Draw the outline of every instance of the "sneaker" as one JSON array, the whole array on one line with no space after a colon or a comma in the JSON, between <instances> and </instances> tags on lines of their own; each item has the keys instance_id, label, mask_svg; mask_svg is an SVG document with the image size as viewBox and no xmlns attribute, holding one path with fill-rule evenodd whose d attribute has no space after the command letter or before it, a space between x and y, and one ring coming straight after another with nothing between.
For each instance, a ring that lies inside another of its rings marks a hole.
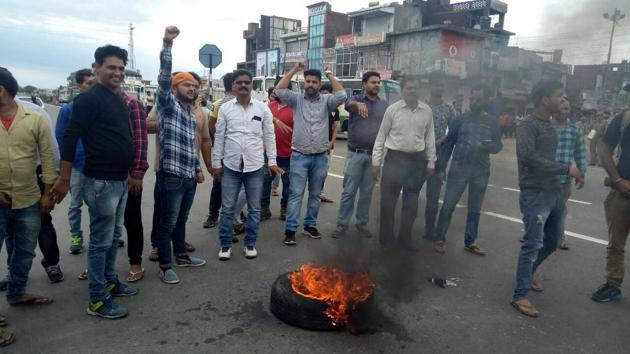
<instances>
[{"instance_id":1,"label":"sneaker","mask_svg":"<svg viewBox=\"0 0 630 354\"><path fill-rule=\"evenodd\" d=\"M568 250L569 248L569 246L567 242L565 241L567 240L561 240L560 244L559 244L558 248L562 250Z\"/></svg>"},{"instance_id":2,"label":"sneaker","mask_svg":"<svg viewBox=\"0 0 630 354\"><path fill-rule=\"evenodd\" d=\"M94 303L90 302L86 312L90 315L97 316L108 319L115 319L124 317L128 314L128 310L122 306L117 303L110 297L106 300L102 301L98 301Z\"/></svg>"},{"instance_id":3,"label":"sneaker","mask_svg":"<svg viewBox=\"0 0 630 354\"><path fill-rule=\"evenodd\" d=\"M282 221L286 221L287 206L281 206L280 214L280 218Z\"/></svg>"},{"instance_id":4,"label":"sneaker","mask_svg":"<svg viewBox=\"0 0 630 354\"><path fill-rule=\"evenodd\" d=\"M371 238L372 236L372 234L365 225L358 224L354 226L356 227L356 228L359 233L366 238Z\"/></svg>"},{"instance_id":5,"label":"sneaker","mask_svg":"<svg viewBox=\"0 0 630 354\"><path fill-rule=\"evenodd\" d=\"M286 232L285 230L285 235L284 244L289 246L293 246L296 245L295 232L296 231L291 231L287 230Z\"/></svg>"},{"instance_id":6,"label":"sneaker","mask_svg":"<svg viewBox=\"0 0 630 354\"><path fill-rule=\"evenodd\" d=\"M124 240L120 239L117 242L117 247L119 248L123 248L125 243L124 244Z\"/></svg>"},{"instance_id":7,"label":"sneaker","mask_svg":"<svg viewBox=\"0 0 630 354\"><path fill-rule=\"evenodd\" d=\"M262 206L261 211L261 221L270 219L272 216L272 214L268 205L266 206Z\"/></svg>"},{"instance_id":8,"label":"sneaker","mask_svg":"<svg viewBox=\"0 0 630 354\"><path fill-rule=\"evenodd\" d=\"M321 237L321 235L317 228L310 226L305 226L303 230L303 234L313 239L320 239Z\"/></svg>"},{"instance_id":9,"label":"sneaker","mask_svg":"<svg viewBox=\"0 0 630 354\"><path fill-rule=\"evenodd\" d=\"M165 270L161 269L160 268L159 274L160 278L164 283L169 284L176 284L180 282L180 280L177 275L171 268Z\"/></svg>"},{"instance_id":10,"label":"sneaker","mask_svg":"<svg viewBox=\"0 0 630 354\"><path fill-rule=\"evenodd\" d=\"M208 216L206 220L203 224L203 228L212 228L218 226L219 222L219 221L218 217L216 217Z\"/></svg>"},{"instance_id":11,"label":"sneaker","mask_svg":"<svg viewBox=\"0 0 630 354\"><path fill-rule=\"evenodd\" d=\"M83 248L83 238L80 236L71 236L71 245L69 251L70 254L75 255L79 254L82 252Z\"/></svg>"},{"instance_id":12,"label":"sneaker","mask_svg":"<svg viewBox=\"0 0 630 354\"><path fill-rule=\"evenodd\" d=\"M202 266L206 264L206 261L202 259L185 255L187 256L176 256L175 259L174 265L177 267L198 267Z\"/></svg>"},{"instance_id":13,"label":"sneaker","mask_svg":"<svg viewBox=\"0 0 630 354\"><path fill-rule=\"evenodd\" d=\"M224 261L230 260L231 256L232 251L230 246L229 248L221 248L220 252L219 253L219 260Z\"/></svg>"},{"instance_id":14,"label":"sneaker","mask_svg":"<svg viewBox=\"0 0 630 354\"><path fill-rule=\"evenodd\" d=\"M110 283L106 285L106 291L110 293L113 297L128 297L133 296L138 294L138 290L125 284L121 282L116 283Z\"/></svg>"},{"instance_id":15,"label":"sneaker","mask_svg":"<svg viewBox=\"0 0 630 354\"><path fill-rule=\"evenodd\" d=\"M620 299L622 296L621 290L617 287L608 283L606 283L601 286L593 293L591 297L593 301L600 302L607 302Z\"/></svg>"},{"instance_id":16,"label":"sneaker","mask_svg":"<svg viewBox=\"0 0 630 354\"><path fill-rule=\"evenodd\" d=\"M159 260L159 256L157 247L152 247L152 248L149 255L149 260L155 262Z\"/></svg>"},{"instance_id":17,"label":"sneaker","mask_svg":"<svg viewBox=\"0 0 630 354\"><path fill-rule=\"evenodd\" d=\"M257 251L254 246L247 246L245 247L244 248L244 253L246 258L248 259L252 259L257 257Z\"/></svg>"},{"instance_id":18,"label":"sneaker","mask_svg":"<svg viewBox=\"0 0 630 354\"><path fill-rule=\"evenodd\" d=\"M58 265L53 265L45 268L50 283L58 283L64 280L64 276L62 271L61 270L59 265L57 264Z\"/></svg>"},{"instance_id":19,"label":"sneaker","mask_svg":"<svg viewBox=\"0 0 630 354\"><path fill-rule=\"evenodd\" d=\"M337 239L346 236L347 232L347 227L342 225L337 225L336 229L335 229L331 235L332 238L336 238Z\"/></svg>"}]
</instances>

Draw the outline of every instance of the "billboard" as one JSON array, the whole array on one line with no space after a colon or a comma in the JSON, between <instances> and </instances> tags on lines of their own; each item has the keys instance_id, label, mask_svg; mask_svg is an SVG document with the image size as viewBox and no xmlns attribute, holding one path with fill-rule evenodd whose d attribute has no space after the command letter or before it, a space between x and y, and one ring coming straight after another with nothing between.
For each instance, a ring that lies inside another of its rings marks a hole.
<instances>
[{"instance_id":1,"label":"billboard","mask_svg":"<svg viewBox=\"0 0 630 354\"><path fill-rule=\"evenodd\" d=\"M255 76L276 76L280 71L280 49L278 48L262 51L257 52L256 57L256 71Z\"/></svg>"}]
</instances>

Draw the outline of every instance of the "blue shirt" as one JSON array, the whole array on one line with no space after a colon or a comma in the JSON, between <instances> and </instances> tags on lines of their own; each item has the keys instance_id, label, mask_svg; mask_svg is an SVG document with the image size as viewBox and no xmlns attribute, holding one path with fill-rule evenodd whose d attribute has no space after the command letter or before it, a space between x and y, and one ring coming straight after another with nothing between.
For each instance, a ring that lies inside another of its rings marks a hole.
<instances>
[{"instance_id":1,"label":"blue shirt","mask_svg":"<svg viewBox=\"0 0 630 354\"><path fill-rule=\"evenodd\" d=\"M172 174L185 178L194 178L196 173L202 171L201 166L197 158L195 142L196 120L192 107L185 107L178 101L172 93L171 69L172 69L171 43L164 42L160 57L160 71L158 79L157 104L157 115L160 150L160 171Z\"/></svg>"},{"instance_id":2,"label":"blue shirt","mask_svg":"<svg viewBox=\"0 0 630 354\"><path fill-rule=\"evenodd\" d=\"M479 115L468 112L453 119L449 125L449 131L440 150L438 161L437 172L443 172L452 154L453 159L452 164L460 166L470 167L472 171L476 171L480 173L488 173L490 169L490 163L489 154L497 154L502 148L499 123L494 116L486 113Z\"/></svg>"},{"instance_id":3,"label":"blue shirt","mask_svg":"<svg viewBox=\"0 0 630 354\"><path fill-rule=\"evenodd\" d=\"M374 101L370 100L365 94L360 94L349 98L346 104L346 108L349 112L348 129L348 148L357 149L372 150L377 135L385 113L388 107L388 105L386 101L377 96ZM348 110L348 104L353 101L366 104L368 111L368 115L365 119L359 115L357 110Z\"/></svg>"},{"instance_id":4,"label":"blue shirt","mask_svg":"<svg viewBox=\"0 0 630 354\"><path fill-rule=\"evenodd\" d=\"M70 120L72 113L73 102L71 102L62 107L58 114L55 130L55 137L61 151L64 138L64 133L66 129L67 125ZM76 152L72 167L82 172L83 170L85 157L83 144L79 138L76 147Z\"/></svg>"}]
</instances>

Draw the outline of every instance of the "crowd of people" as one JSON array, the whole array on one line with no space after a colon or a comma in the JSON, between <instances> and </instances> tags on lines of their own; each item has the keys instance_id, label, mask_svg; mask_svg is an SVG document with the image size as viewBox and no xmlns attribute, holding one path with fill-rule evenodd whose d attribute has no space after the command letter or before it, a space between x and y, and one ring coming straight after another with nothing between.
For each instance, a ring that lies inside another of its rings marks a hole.
<instances>
[{"instance_id":1,"label":"crowd of people","mask_svg":"<svg viewBox=\"0 0 630 354\"><path fill-rule=\"evenodd\" d=\"M479 243L478 229L482 207L490 175L490 155L501 152L502 124L489 107L495 90L481 83L471 89L468 109L461 113L443 99L444 87L432 82L429 102L419 100L420 81L406 76L401 81L402 99L390 105L380 97L380 75L372 70L363 74L363 92L350 98L330 70L309 69L300 61L269 90L269 104L252 99L252 74L240 69L224 76L225 98L213 103L198 99L201 80L194 72L172 72L171 48L180 30L170 25L164 33L155 106L147 113L140 103L122 89L128 52L112 45L97 48L93 68L75 72L81 94L61 109L55 128L46 113L26 103L15 101L18 86L10 71L0 68L0 162L9 167L0 171L0 236L8 248L8 277L1 283L10 305L39 305L52 303L52 298L26 292L27 281L38 242L43 254L42 264L52 283L63 281L51 211L69 194L70 254L79 254L85 249L80 207L86 203L90 222L87 268L79 277L88 280L89 295L88 314L110 319L125 317L129 311L113 298L137 295L139 290L127 284L144 278L142 259L144 241L141 208L143 179L149 167L147 156L148 134L156 134L155 186L149 260L157 262L160 280L169 285L181 282L175 268L205 266L206 260L189 255L195 247L186 241L186 225L198 184L204 183L204 167L213 177L208 217L203 227L218 227L219 260L229 260L242 232L243 256L256 259L260 220L271 218L271 195L281 187L280 218L285 221L284 244L295 247L297 231L315 240L323 237L317 226L321 201L333 201L322 194L335 138L340 105L349 113L347 155L344 168L343 186L333 238L347 237L354 214L354 230L364 238L373 237L368 226L373 189L380 180L378 244L386 251L395 248L418 251L413 228L418 212L419 193L426 181L425 237L439 254L446 253L446 238L456 205L468 189L467 217L463 243L465 250L480 257L487 254ZM568 248L564 235L566 204L574 185L582 189L587 169L583 127L570 117L570 105L559 81L541 81L532 89L533 113L519 120L515 130L520 192L519 202L525 228L517 264L515 288L511 304L521 313L535 318L540 313L528 299L528 291L543 291L535 270L559 247ZM599 161L608 174L611 191L605 203L609 235L606 282L591 297L598 302L619 299L624 273L624 248L630 227L630 112L623 112L614 117L595 143ZM117 249L123 245L123 226L127 230L129 270L125 283L115 273ZM292 78L303 71L303 93L292 90ZM15 336L6 328L0 332L0 346L11 344ZM402 201L398 234L394 235L395 213L399 197ZM302 203L307 192L306 212L302 219ZM439 198L444 184L444 203L439 208ZM612 156L618 146L621 152L618 162ZM7 320L0 316L0 326L6 326ZM322 75L331 83L322 86Z\"/></svg>"}]
</instances>

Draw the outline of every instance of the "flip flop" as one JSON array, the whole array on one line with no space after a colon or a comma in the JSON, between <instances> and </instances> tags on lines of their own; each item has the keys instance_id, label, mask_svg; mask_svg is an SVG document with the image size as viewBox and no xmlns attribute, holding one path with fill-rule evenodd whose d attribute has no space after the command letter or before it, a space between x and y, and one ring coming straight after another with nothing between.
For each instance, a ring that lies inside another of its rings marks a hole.
<instances>
[{"instance_id":1,"label":"flip flop","mask_svg":"<svg viewBox=\"0 0 630 354\"><path fill-rule=\"evenodd\" d=\"M531 317L536 318L540 315L538 311L534 306L530 304L526 304L518 303L512 300L511 304L514 308L518 310L521 314Z\"/></svg>"},{"instance_id":2,"label":"flip flop","mask_svg":"<svg viewBox=\"0 0 630 354\"><path fill-rule=\"evenodd\" d=\"M40 295L30 294L24 294L21 299L13 300L8 301L11 306L26 305L44 305L49 304L53 302L52 298Z\"/></svg>"},{"instance_id":3,"label":"flip flop","mask_svg":"<svg viewBox=\"0 0 630 354\"><path fill-rule=\"evenodd\" d=\"M143 268L141 268L141 270L137 272L129 271L129 276L126 278L127 282L133 283L131 282L136 282L142 279L144 276L145 269Z\"/></svg>"},{"instance_id":4,"label":"flip flop","mask_svg":"<svg viewBox=\"0 0 630 354\"><path fill-rule=\"evenodd\" d=\"M539 283L537 286L535 282L532 282L532 284L530 288L532 291L539 292L543 292L544 290L544 289Z\"/></svg>"},{"instance_id":5,"label":"flip flop","mask_svg":"<svg viewBox=\"0 0 630 354\"><path fill-rule=\"evenodd\" d=\"M434 249L437 253L442 254L446 253L445 244L443 241L438 241L434 243Z\"/></svg>"},{"instance_id":6,"label":"flip flop","mask_svg":"<svg viewBox=\"0 0 630 354\"><path fill-rule=\"evenodd\" d=\"M6 329L2 329L1 331L0 329L0 347L8 346L9 345L14 342L15 338L15 336L11 330Z\"/></svg>"}]
</instances>

